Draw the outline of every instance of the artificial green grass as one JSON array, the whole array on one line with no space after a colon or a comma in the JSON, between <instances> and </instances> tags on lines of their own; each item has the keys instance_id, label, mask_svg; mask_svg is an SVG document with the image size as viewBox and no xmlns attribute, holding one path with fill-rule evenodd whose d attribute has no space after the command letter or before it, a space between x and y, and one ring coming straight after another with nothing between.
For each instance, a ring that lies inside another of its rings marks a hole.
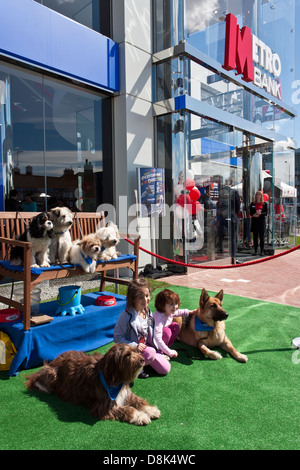
<instances>
[{"instance_id":1,"label":"artificial green grass","mask_svg":"<svg viewBox=\"0 0 300 470\"><path fill-rule=\"evenodd\" d=\"M144 427L139 427L120 422L98 421L89 415L85 408L64 403L57 397L37 392L28 392L24 387L24 378L30 371L22 371L18 376L9 378L6 372L0 372L1 419L0 450L7 450L68 450L149 450L254 449L300 449L300 409L299 405L300 391L300 355L291 348L291 340L300 335L300 309L283 305L234 296L225 294L223 305L230 315L225 324L227 333L236 348L250 357L246 364L240 364L220 350L224 358L218 361L190 359L189 355L201 358L199 350L176 342L174 347L180 349L178 358L171 360L171 372L163 378L152 372L147 380L136 379L133 391L161 409L161 418ZM201 290L182 287L170 286L180 295L183 307L193 309L197 306ZM110 344L98 349L103 352L110 348Z\"/></svg>"}]
</instances>

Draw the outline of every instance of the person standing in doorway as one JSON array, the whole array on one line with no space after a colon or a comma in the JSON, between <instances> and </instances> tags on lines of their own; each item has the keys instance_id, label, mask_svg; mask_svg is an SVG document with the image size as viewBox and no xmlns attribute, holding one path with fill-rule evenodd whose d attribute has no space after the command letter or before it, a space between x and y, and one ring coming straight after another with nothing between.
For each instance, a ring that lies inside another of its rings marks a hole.
<instances>
[{"instance_id":1,"label":"person standing in doorway","mask_svg":"<svg viewBox=\"0 0 300 470\"><path fill-rule=\"evenodd\" d=\"M261 251L260 254L263 255L264 251L264 240L266 225L267 205L263 199L263 195L262 191L257 191L255 197L255 201L250 204L251 228L251 230L253 233L254 251L253 256L257 255L258 243L258 236L260 240L260 247Z\"/></svg>"}]
</instances>

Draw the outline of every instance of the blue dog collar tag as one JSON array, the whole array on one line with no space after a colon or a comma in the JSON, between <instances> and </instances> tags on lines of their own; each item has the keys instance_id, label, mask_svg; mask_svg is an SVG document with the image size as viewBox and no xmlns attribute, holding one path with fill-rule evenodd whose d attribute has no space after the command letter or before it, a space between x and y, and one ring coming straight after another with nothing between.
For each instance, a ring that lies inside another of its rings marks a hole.
<instances>
[{"instance_id":1,"label":"blue dog collar tag","mask_svg":"<svg viewBox=\"0 0 300 470\"><path fill-rule=\"evenodd\" d=\"M195 330L198 331L211 331L216 327L212 327L208 326L205 322L200 321L198 317L196 315L195 322Z\"/></svg>"},{"instance_id":2,"label":"blue dog collar tag","mask_svg":"<svg viewBox=\"0 0 300 470\"><path fill-rule=\"evenodd\" d=\"M94 260L90 257L85 257L83 253L81 251L81 255L82 257L88 265L91 265L93 261Z\"/></svg>"},{"instance_id":3,"label":"blue dog collar tag","mask_svg":"<svg viewBox=\"0 0 300 470\"><path fill-rule=\"evenodd\" d=\"M120 385L116 386L108 386L106 382L103 374L101 370L99 374L101 382L103 386L107 392L109 396L109 398L113 401L116 399L123 385L122 382Z\"/></svg>"}]
</instances>

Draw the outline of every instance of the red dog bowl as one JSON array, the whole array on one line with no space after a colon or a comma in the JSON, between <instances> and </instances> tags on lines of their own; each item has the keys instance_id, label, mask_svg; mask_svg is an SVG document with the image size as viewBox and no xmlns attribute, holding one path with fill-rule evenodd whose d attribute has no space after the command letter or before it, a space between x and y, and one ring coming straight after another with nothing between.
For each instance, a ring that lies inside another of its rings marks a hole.
<instances>
[{"instance_id":1,"label":"red dog bowl","mask_svg":"<svg viewBox=\"0 0 300 470\"><path fill-rule=\"evenodd\" d=\"M114 296L104 295L100 295L96 300L96 301L95 305L100 306L111 306L116 305L116 300Z\"/></svg>"},{"instance_id":2,"label":"red dog bowl","mask_svg":"<svg viewBox=\"0 0 300 470\"><path fill-rule=\"evenodd\" d=\"M4 309L0 310L0 323L6 323L15 321L20 319L21 317L21 315L18 309L8 308L9 309Z\"/></svg>"}]
</instances>

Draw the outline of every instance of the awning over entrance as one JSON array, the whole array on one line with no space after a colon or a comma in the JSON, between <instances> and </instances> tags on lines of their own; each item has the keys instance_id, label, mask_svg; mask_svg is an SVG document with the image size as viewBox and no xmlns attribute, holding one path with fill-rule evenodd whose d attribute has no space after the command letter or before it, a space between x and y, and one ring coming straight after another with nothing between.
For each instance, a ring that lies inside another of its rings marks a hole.
<instances>
[{"instance_id":1,"label":"awning over entrance","mask_svg":"<svg viewBox=\"0 0 300 470\"><path fill-rule=\"evenodd\" d=\"M281 192L281 197L291 197L296 198L297 196L297 189L294 187L282 182L278 183L275 183L275 186L277 186Z\"/></svg>"},{"instance_id":2,"label":"awning over entrance","mask_svg":"<svg viewBox=\"0 0 300 470\"><path fill-rule=\"evenodd\" d=\"M281 194L276 196L278 197L289 197L296 198L297 196L297 189L294 187L283 182L275 182L274 184L277 189L280 193ZM263 170L261 173L262 177L263 180L268 179L272 179L272 175Z\"/></svg>"}]
</instances>

